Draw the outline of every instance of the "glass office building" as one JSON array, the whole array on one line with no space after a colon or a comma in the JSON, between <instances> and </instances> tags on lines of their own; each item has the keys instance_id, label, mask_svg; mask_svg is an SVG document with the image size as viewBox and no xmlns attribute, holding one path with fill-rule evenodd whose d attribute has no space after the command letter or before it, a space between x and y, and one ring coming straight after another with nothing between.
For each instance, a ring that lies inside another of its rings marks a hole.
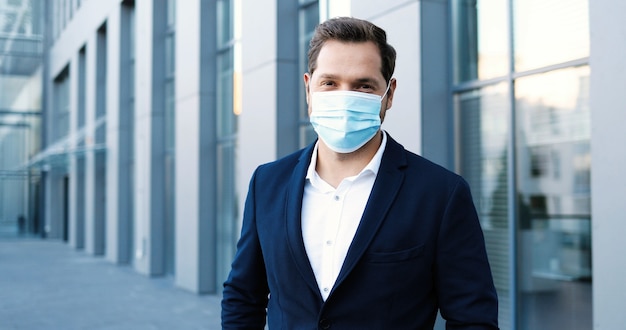
<instances>
[{"instance_id":1,"label":"glass office building","mask_svg":"<svg viewBox=\"0 0 626 330\"><path fill-rule=\"evenodd\" d=\"M306 49L316 24L332 16L352 16L368 19L384 28L398 53L394 104L382 127L407 148L463 175L469 181L481 221L500 302L501 329L613 329L626 321L614 308L626 302L625 291L626 266L621 260L619 234L626 235L625 213L626 177L619 170L626 165L626 151L620 145L626 106L619 92L626 69L618 55L626 52L625 29L618 15L626 5L612 0L442 0L438 1L310 0L100 0L8 1L0 2L7 8L31 8L33 15L41 15L44 28L33 23L31 35L12 34L14 40L43 40L44 66L23 76L42 82L40 103L20 108L3 95L0 124L11 118L12 125L36 119L39 108L43 109L41 129L0 128L1 168L10 157L30 179L8 180L6 171L0 175L0 221L15 223L22 212L27 231L67 241L69 245L119 264L129 264L141 274L171 277L174 285L199 293L219 293L234 254L249 179L255 167L304 147L316 138L308 122L302 75L307 69ZM9 181L23 186L21 211L7 212ZM27 138L28 153L11 141ZM5 21L11 21L10 11L2 11Z\"/></svg>"},{"instance_id":2,"label":"glass office building","mask_svg":"<svg viewBox=\"0 0 626 330\"><path fill-rule=\"evenodd\" d=\"M29 232L39 231L41 226L38 199L41 180L39 172L29 168L28 163L40 150L42 90L43 34L43 7L41 1L18 1L2 0L0 4L0 235L23 235Z\"/></svg>"}]
</instances>

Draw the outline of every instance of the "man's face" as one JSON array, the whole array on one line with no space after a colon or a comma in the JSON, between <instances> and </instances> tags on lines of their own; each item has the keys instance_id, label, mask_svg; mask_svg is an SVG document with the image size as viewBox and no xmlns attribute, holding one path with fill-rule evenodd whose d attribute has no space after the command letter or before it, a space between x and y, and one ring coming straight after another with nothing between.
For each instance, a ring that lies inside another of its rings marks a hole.
<instances>
[{"instance_id":1,"label":"man's face","mask_svg":"<svg viewBox=\"0 0 626 330\"><path fill-rule=\"evenodd\" d=\"M386 92L387 84L381 72L382 62L378 48L373 42L342 42L335 40L329 40L322 46L317 59L317 67L312 75L305 73L304 78L309 115L311 111L310 93L328 91L354 91L375 94L381 96ZM382 104L380 116L382 121L385 115L386 110L391 107L396 83L392 78L389 90Z\"/></svg>"}]
</instances>

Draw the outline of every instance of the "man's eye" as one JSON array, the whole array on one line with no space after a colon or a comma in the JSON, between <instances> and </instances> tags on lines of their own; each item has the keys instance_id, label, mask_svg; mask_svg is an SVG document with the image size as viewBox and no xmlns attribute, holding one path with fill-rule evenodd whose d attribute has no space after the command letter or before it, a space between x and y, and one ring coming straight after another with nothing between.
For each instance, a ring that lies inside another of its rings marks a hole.
<instances>
[{"instance_id":1,"label":"man's eye","mask_svg":"<svg viewBox=\"0 0 626 330\"><path fill-rule=\"evenodd\" d=\"M325 81L320 84L323 86L332 86L335 84L331 81Z\"/></svg>"},{"instance_id":2,"label":"man's eye","mask_svg":"<svg viewBox=\"0 0 626 330\"><path fill-rule=\"evenodd\" d=\"M361 90L371 90L373 89L371 85L370 85L364 84L366 85L362 85L358 88Z\"/></svg>"}]
</instances>

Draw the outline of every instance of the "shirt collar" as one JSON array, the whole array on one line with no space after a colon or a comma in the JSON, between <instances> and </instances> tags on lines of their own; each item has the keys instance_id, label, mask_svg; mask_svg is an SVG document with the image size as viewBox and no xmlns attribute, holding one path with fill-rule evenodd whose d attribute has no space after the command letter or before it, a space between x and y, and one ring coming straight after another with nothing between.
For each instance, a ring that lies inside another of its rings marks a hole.
<instances>
[{"instance_id":1,"label":"shirt collar","mask_svg":"<svg viewBox=\"0 0 626 330\"><path fill-rule=\"evenodd\" d=\"M381 144L378 149L376 153L370 161L356 177L361 175L366 172L370 172L377 176L381 164L382 158L386 145L387 141L387 137L386 132L382 129L382 139ZM311 181L316 180L321 180L315 170L317 161L318 148L319 140L315 145L312 154L310 162L307 173L305 178Z\"/></svg>"}]
</instances>

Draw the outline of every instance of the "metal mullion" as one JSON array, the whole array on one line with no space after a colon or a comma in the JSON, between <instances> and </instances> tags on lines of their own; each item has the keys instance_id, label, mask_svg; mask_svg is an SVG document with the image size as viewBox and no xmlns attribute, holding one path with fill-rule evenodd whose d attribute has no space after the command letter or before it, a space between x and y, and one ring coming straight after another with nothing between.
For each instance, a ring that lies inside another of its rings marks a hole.
<instances>
[{"instance_id":1,"label":"metal mullion","mask_svg":"<svg viewBox=\"0 0 626 330\"><path fill-rule=\"evenodd\" d=\"M218 137L217 140L218 143L224 143L237 140L237 134L235 133L228 133L230 134L225 134L221 136Z\"/></svg>"},{"instance_id":2,"label":"metal mullion","mask_svg":"<svg viewBox=\"0 0 626 330\"><path fill-rule=\"evenodd\" d=\"M509 64L507 79L509 98L509 137L507 157L509 171L507 176L508 190L508 199L507 203L508 207L508 236L510 257L509 258L509 300L511 329L517 329L517 317L518 313L517 292L517 264L518 260L517 245L518 247L516 226L517 208L516 202L517 190L516 177L517 173L516 154L516 121L514 79L515 62L514 45L514 15L513 0L507 1L508 9L507 22L509 38L508 42Z\"/></svg>"},{"instance_id":3,"label":"metal mullion","mask_svg":"<svg viewBox=\"0 0 626 330\"><path fill-rule=\"evenodd\" d=\"M5 115L9 116L11 115L20 116L41 116L41 111L31 110L22 111L16 110L4 109L0 109L0 117L1 115Z\"/></svg>"},{"instance_id":4,"label":"metal mullion","mask_svg":"<svg viewBox=\"0 0 626 330\"><path fill-rule=\"evenodd\" d=\"M233 49L236 43L236 40L233 38L229 40L229 41L218 47L217 48L216 52L218 56L228 52L229 51Z\"/></svg>"},{"instance_id":5,"label":"metal mullion","mask_svg":"<svg viewBox=\"0 0 626 330\"><path fill-rule=\"evenodd\" d=\"M589 64L589 57L584 57L577 59L560 63L525 71L520 72L516 72L512 71L512 80L532 75L540 74L562 69L580 66L587 65Z\"/></svg>"},{"instance_id":6,"label":"metal mullion","mask_svg":"<svg viewBox=\"0 0 626 330\"><path fill-rule=\"evenodd\" d=\"M307 8L308 7L312 6L316 4L318 4L319 0L301 0L299 4L299 10L303 10Z\"/></svg>"},{"instance_id":7,"label":"metal mullion","mask_svg":"<svg viewBox=\"0 0 626 330\"><path fill-rule=\"evenodd\" d=\"M484 80L475 80L459 83L452 86L451 93L455 94L471 90L477 89L507 81L511 77L507 76L503 76L495 78Z\"/></svg>"}]
</instances>

